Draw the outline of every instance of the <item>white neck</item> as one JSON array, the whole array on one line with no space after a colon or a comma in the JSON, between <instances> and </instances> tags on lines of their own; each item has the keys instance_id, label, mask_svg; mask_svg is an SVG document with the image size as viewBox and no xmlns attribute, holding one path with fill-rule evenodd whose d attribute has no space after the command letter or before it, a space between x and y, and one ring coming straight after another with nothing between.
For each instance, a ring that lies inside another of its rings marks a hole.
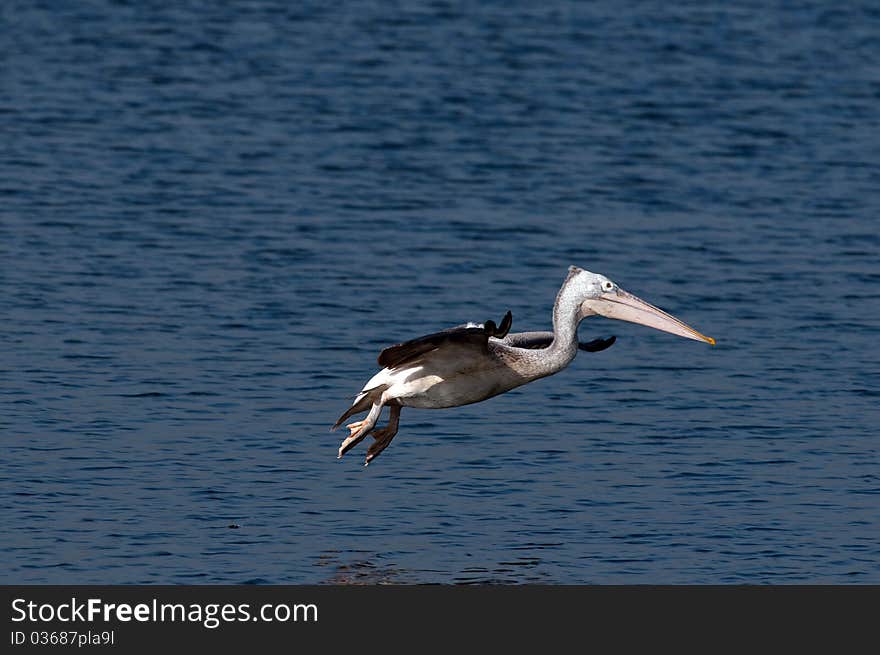
<instances>
[{"instance_id":1,"label":"white neck","mask_svg":"<svg viewBox=\"0 0 880 655\"><path fill-rule=\"evenodd\" d=\"M561 288L558 294L554 305L552 318L554 338L549 347L540 351L541 356L537 366L538 377L542 377L559 371L568 366L575 357L578 349L577 330L579 324L583 317L579 295L571 283L571 274Z\"/></svg>"}]
</instances>

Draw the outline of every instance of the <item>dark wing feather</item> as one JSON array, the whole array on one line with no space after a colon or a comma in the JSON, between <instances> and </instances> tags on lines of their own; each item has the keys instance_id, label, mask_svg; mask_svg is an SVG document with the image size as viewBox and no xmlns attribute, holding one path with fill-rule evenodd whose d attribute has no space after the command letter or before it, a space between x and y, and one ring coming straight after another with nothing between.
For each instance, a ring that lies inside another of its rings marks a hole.
<instances>
[{"instance_id":1,"label":"dark wing feather","mask_svg":"<svg viewBox=\"0 0 880 655\"><path fill-rule=\"evenodd\" d=\"M612 336L608 338L599 338L585 343L581 341L578 345L579 349L590 352L599 352L608 348L616 342L616 336Z\"/></svg>"},{"instance_id":2,"label":"dark wing feather","mask_svg":"<svg viewBox=\"0 0 880 655\"><path fill-rule=\"evenodd\" d=\"M500 339L506 337L512 325L512 314L509 310L503 318L499 326L494 332L493 336Z\"/></svg>"},{"instance_id":3,"label":"dark wing feather","mask_svg":"<svg viewBox=\"0 0 880 655\"><path fill-rule=\"evenodd\" d=\"M535 332L527 332L510 334L505 336L504 341L507 345L520 348L535 349L540 349L548 347L552 342L554 336L553 332L547 331L539 331Z\"/></svg>"},{"instance_id":4,"label":"dark wing feather","mask_svg":"<svg viewBox=\"0 0 880 655\"><path fill-rule=\"evenodd\" d=\"M383 367L394 368L413 360L426 353L450 343L471 345L486 353L489 338L500 334L500 330L493 321L489 320L485 324L474 326L458 326L418 338L386 348L378 356L378 364ZM512 314L508 311L501 323L505 335L512 322Z\"/></svg>"},{"instance_id":5,"label":"dark wing feather","mask_svg":"<svg viewBox=\"0 0 880 655\"><path fill-rule=\"evenodd\" d=\"M530 349L541 349L549 347L553 340L553 332L547 331L540 331L536 332L528 332L511 334L504 339L505 343L511 346ZM591 352L598 352L608 348L616 341L616 337L613 336L605 339L597 339L587 342L579 342L578 349Z\"/></svg>"}]
</instances>

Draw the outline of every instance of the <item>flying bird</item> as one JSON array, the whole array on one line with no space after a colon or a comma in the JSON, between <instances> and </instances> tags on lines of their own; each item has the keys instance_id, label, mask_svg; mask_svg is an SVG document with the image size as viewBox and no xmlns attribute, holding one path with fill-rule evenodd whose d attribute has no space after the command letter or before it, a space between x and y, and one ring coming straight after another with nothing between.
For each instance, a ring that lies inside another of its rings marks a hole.
<instances>
[{"instance_id":1,"label":"flying bird","mask_svg":"<svg viewBox=\"0 0 880 655\"><path fill-rule=\"evenodd\" d=\"M349 436L342 441L338 453L339 459L368 435L375 438L366 455L366 466L388 446L398 431L401 407L411 407L436 409L465 405L481 401L562 370L570 364L579 349L594 352L602 350L614 344L614 337L579 344L576 330L583 319L595 315L637 323L687 338L715 345L715 340L700 333L678 319L625 291L605 276L571 266L553 307L553 332L528 332L509 334L513 317L509 310L500 322L468 323L386 348L379 354L378 363L383 368L367 382L350 407L332 427L337 428L352 415L368 410L365 419L348 424ZM382 428L375 427L385 405L390 407L389 423Z\"/></svg>"}]
</instances>

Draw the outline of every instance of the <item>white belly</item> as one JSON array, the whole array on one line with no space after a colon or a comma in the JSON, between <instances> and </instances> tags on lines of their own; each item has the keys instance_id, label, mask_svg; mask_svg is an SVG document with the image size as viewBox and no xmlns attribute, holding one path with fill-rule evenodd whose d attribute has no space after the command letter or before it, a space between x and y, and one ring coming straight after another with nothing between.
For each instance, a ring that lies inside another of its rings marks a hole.
<instances>
[{"instance_id":1,"label":"white belly","mask_svg":"<svg viewBox=\"0 0 880 655\"><path fill-rule=\"evenodd\" d=\"M500 362L487 364L486 360L473 364L462 366L461 362L444 363L440 357L425 359L417 364L396 369L384 369L375 375L365 386L365 390L384 384L389 385L382 398L387 401L393 399L403 406L426 408L442 408L459 406L481 401L514 388L528 381Z\"/></svg>"}]
</instances>

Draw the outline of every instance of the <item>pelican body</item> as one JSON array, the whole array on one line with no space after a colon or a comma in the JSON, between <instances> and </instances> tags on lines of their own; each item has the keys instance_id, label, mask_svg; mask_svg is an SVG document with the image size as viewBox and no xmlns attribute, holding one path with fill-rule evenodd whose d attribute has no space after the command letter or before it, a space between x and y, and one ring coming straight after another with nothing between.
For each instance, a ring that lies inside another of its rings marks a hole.
<instances>
[{"instance_id":1,"label":"pelican body","mask_svg":"<svg viewBox=\"0 0 880 655\"><path fill-rule=\"evenodd\" d=\"M625 291L605 276L571 266L554 304L552 332L509 333L513 318L509 311L498 325L491 321L465 324L387 348L380 353L378 362L383 368L367 382L350 407L335 424L334 429L355 413L369 411L365 419L348 424L350 433L338 449L340 458L369 434L375 439L368 450L365 464L369 463L387 447L397 432L401 407L438 409L466 405L487 399L564 369L575 357L579 349L595 352L613 345L614 338L578 343L577 328L583 318L596 315L637 323L687 338L714 344L715 340L700 333L676 318ZM382 410L387 404L391 409L388 426L375 428Z\"/></svg>"}]
</instances>

